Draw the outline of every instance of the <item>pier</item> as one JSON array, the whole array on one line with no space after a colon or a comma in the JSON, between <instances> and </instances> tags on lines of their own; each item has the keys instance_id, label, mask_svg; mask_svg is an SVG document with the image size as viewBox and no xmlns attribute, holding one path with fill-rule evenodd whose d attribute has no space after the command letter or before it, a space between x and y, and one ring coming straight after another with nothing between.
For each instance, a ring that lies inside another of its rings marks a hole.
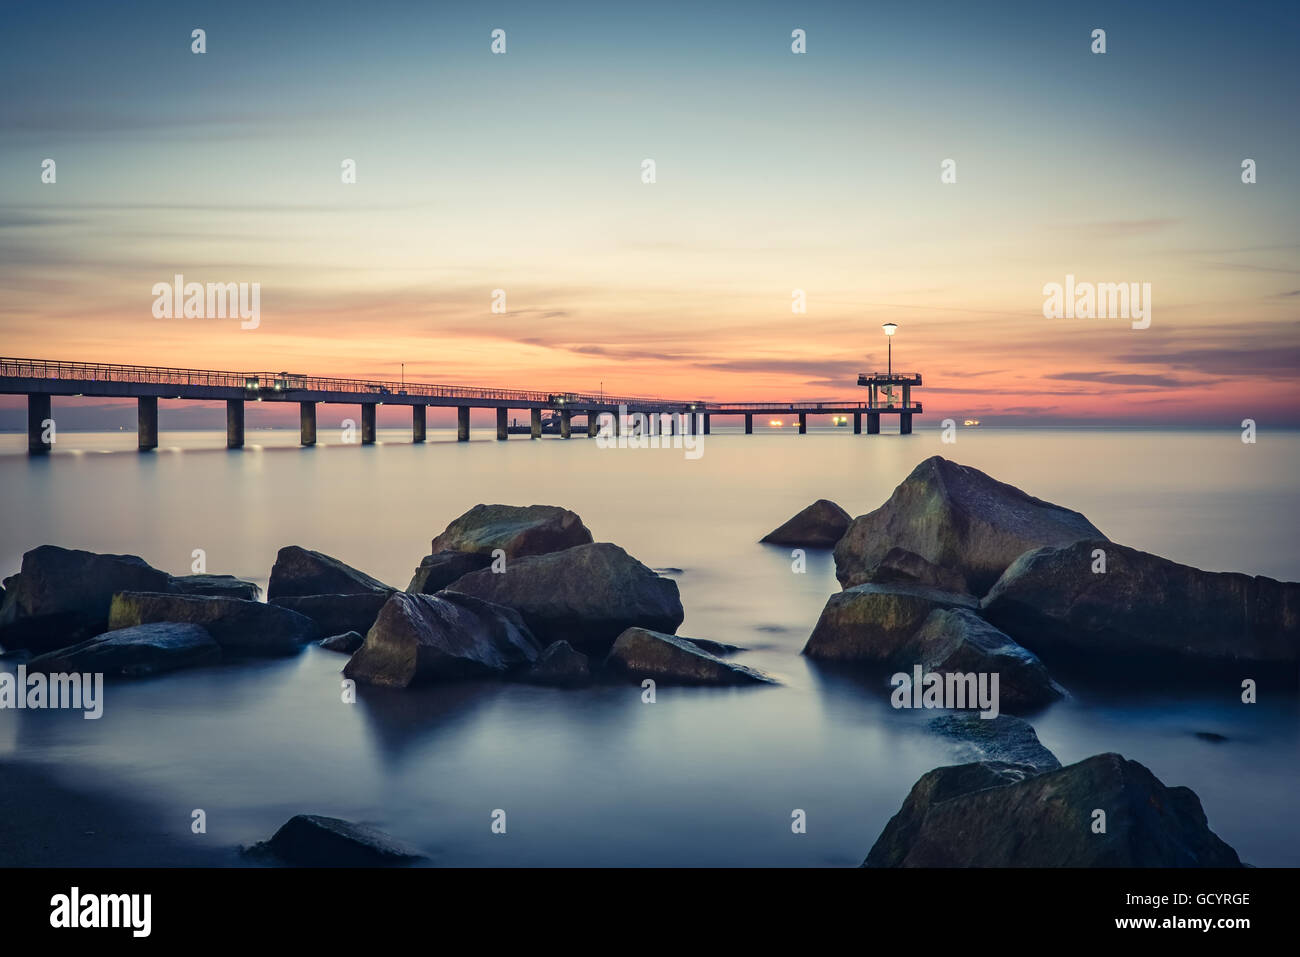
<instances>
[{"instance_id":1,"label":"pier","mask_svg":"<svg viewBox=\"0 0 1300 957\"><path fill-rule=\"evenodd\" d=\"M743 418L745 434L753 434L755 416L797 417L799 434L806 434L809 416L852 417L854 434L860 434L865 416L868 434L879 434L882 416L898 415L900 434L910 434L913 416L922 412L921 402L912 402L911 390L921 385L920 374L862 373L858 385L868 387L866 400L727 402L610 395L602 393L552 392L310 376L286 372L238 372L36 359L0 358L0 394L26 394L28 407L28 451L34 455L49 452L53 445L51 431L55 396L86 396L136 399L138 444L141 452L158 447L158 400L223 401L226 407L226 447L242 449L245 439L245 403L252 401L298 403L300 411L300 442L312 447L317 441L317 405L325 403L360 407L360 444L374 444L378 405L410 406L412 442L425 442L427 408L456 408L458 441L470 440L470 409L495 409L497 440L510 437L509 412L529 411L531 439L541 439L543 411L559 416L561 438L571 438L575 418L584 425L587 436L596 436L602 416L609 416L617 430L620 412L660 415L666 429L709 434L714 417Z\"/></svg>"}]
</instances>

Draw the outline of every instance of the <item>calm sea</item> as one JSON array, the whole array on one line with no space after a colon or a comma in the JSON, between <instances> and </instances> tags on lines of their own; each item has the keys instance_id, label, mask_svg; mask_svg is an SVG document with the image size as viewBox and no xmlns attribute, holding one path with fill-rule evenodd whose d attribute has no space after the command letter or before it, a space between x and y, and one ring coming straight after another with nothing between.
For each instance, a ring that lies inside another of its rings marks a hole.
<instances>
[{"instance_id":1,"label":"calm sea","mask_svg":"<svg viewBox=\"0 0 1300 957\"><path fill-rule=\"evenodd\" d=\"M298 448L296 431L250 431L248 449L227 453L220 432L166 433L156 453L136 454L133 433L60 434L56 454L28 460L23 435L0 435L0 571L16 572L22 552L41 543L136 554L171 573L188 573L194 549L204 549L208 569L266 583L278 547L294 543L324 551L402 588L436 533L475 503L556 504L578 511L592 532L678 580L687 617L680 633L735 643L752 649L735 659L778 676L782 687L736 690L659 688L656 704L643 704L636 685L569 691L481 682L398 693L364 689L355 706L340 702L342 656L312 648L295 659L244 663L110 686L101 721L56 712L0 712L0 757L41 763L72 785L85 778L156 806L161 829L188 835L191 809L207 811L209 844L245 844L264 839L296 812L329 814L374 824L450 865L857 865L919 775L954 758L949 745L923 731L925 715L894 711L877 689L810 663L798 655L828 595L838 589L830 555L812 552L806 574L793 574L789 550L756 544L758 538L817 497L831 498L856 515L876 508L919 461L935 453L975 466L1034 495L1080 510L1112 539L1200 567L1300 579L1297 527L1300 434L1266 432L1246 446L1235 432L965 430L948 446L937 431L866 437L845 429L745 436L717 429L694 461L678 450L609 450L585 439L495 442L489 433L461 445L446 431L415 447L403 431L381 432L379 445ZM1295 700L1243 705L1234 696L1140 687L1120 694L1072 686L1073 697L1032 719L1042 741L1066 764L1105 750L1145 763L1165 782L1195 789L1216 832L1256 865L1300 865L1300 826L1294 814L1300 735ZM807 834L791 833L793 810L807 812ZM506 811L507 834L491 834L491 815Z\"/></svg>"}]
</instances>

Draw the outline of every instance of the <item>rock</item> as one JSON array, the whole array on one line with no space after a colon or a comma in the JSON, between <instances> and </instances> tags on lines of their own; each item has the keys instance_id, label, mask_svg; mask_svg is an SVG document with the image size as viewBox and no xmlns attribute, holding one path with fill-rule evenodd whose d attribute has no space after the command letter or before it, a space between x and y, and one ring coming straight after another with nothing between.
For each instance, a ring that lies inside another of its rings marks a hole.
<instances>
[{"instance_id":1,"label":"rock","mask_svg":"<svg viewBox=\"0 0 1300 957\"><path fill-rule=\"evenodd\" d=\"M762 538L761 542L779 545L815 548L832 548L846 531L852 519L845 510L833 502L823 499L819 499L799 512L786 522Z\"/></svg>"},{"instance_id":2,"label":"rock","mask_svg":"<svg viewBox=\"0 0 1300 957\"><path fill-rule=\"evenodd\" d=\"M523 680L533 683L561 687L580 687L589 684L592 678L588 657L572 648L568 642L562 640L553 643L546 648L538 659L526 673Z\"/></svg>"},{"instance_id":3,"label":"rock","mask_svg":"<svg viewBox=\"0 0 1300 957\"><path fill-rule=\"evenodd\" d=\"M271 572L267 593L268 599L297 596L336 594L387 593L394 589L330 556L294 545L280 548Z\"/></svg>"},{"instance_id":4,"label":"rock","mask_svg":"<svg viewBox=\"0 0 1300 957\"><path fill-rule=\"evenodd\" d=\"M362 645L343 668L344 676L364 683L394 687L406 687L426 681L463 679L503 673L535 661L541 649L517 611L469 596L447 593L434 596L396 592L388 599Z\"/></svg>"},{"instance_id":5,"label":"rock","mask_svg":"<svg viewBox=\"0 0 1300 957\"><path fill-rule=\"evenodd\" d=\"M170 591L180 594L214 596L236 598L253 601L258 600L261 590L257 584L228 575L193 574L185 576L170 576Z\"/></svg>"},{"instance_id":6,"label":"rock","mask_svg":"<svg viewBox=\"0 0 1300 957\"><path fill-rule=\"evenodd\" d=\"M376 829L337 818L315 815L296 815L283 825L270 840L253 846L246 852L253 856L272 856L289 865L304 867L369 867L403 865L425 859L425 855Z\"/></svg>"},{"instance_id":7,"label":"rock","mask_svg":"<svg viewBox=\"0 0 1300 957\"><path fill-rule=\"evenodd\" d=\"M37 653L64 648L106 631L112 597L116 592L128 590L168 591L170 576L133 555L100 554L44 544L24 554L20 572L6 580L4 604L0 607L0 645L7 650L25 648Z\"/></svg>"},{"instance_id":8,"label":"rock","mask_svg":"<svg viewBox=\"0 0 1300 957\"><path fill-rule=\"evenodd\" d=\"M978 602L969 596L945 592L923 586L888 584L863 584L848 588L830 597L803 651L809 657L824 660L883 664L893 662L932 611L947 608L977 608Z\"/></svg>"},{"instance_id":9,"label":"rock","mask_svg":"<svg viewBox=\"0 0 1300 957\"><path fill-rule=\"evenodd\" d=\"M110 631L78 644L33 658L28 664L28 671L99 673L109 676L138 677L214 663L221 658L221 648L204 627L194 624L152 623Z\"/></svg>"},{"instance_id":10,"label":"rock","mask_svg":"<svg viewBox=\"0 0 1300 957\"><path fill-rule=\"evenodd\" d=\"M413 594L434 594L470 572L490 566L492 559L490 554L484 554L446 550L425 556L416 570L406 591Z\"/></svg>"},{"instance_id":11,"label":"rock","mask_svg":"<svg viewBox=\"0 0 1300 957\"><path fill-rule=\"evenodd\" d=\"M997 771L977 771L982 765L935 769L921 778L866 857L865 867L1241 867L1237 853L1209 829L1197 795L1186 787L1165 787L1145 766L1110 752L1012 783L996 783ZM1106 813L1106 833L1092 832L1093 814L1098 808Z\"/></svg>"},{"instance_id":12,"label":"rock","mask_svg":"<svg viewBox=\"0 0 1300 957\"><path fill-rule=\"evenodd\" d=\"M1207 572L1111 542L1097 540L1035 550L1016 559L982 603L984 615L1026 647L1050 659L1057 656L1113 667L1120 662L1183 663L1203 666L1229 662L1278 663L1295 666L1300 650L1300 584L1241 574ZM1095 548L1105 550L1105 573L1093 573Z\"/></svg>"},{"instance_id":13,"label":"rock","mask_svg":"<svg viewBox=\"0 0 1300 957\"><path fill-rule=\"evenodd\" d=\"M964 575L931 563L915 553L899 547L893 547L886 552L877 565L872 575L872 582L881 583L917 584L957 593L966 593L967 583Z\"/></svg>"},{"instance_id":14,"label":"rock","mask_svg":"<svg viewBox=\"0 0 1300 957\"><path fill-rule=\"evenodd\" d=\"M448 587L447 593L467 594L517 609L536 637L546 644L563 639L587 654L604 654L623 631L635 625L671 634L685 618L675 581L657 575L618 546L608 543L591 543L551 553L512 560L503 575L485 569L470 573Z\"/></svg>"},{"instance_id":15,"label":"rock","mask_svg":"<svg viewBox=\"0 0 1300 957\"><path fill-rule=\"evenodd\" d=\"M977 714L947 714L935 717L929 723L930 730L947 738L960 743L960 757L961 761L1002 762L1032 768L1037 772L1050 771L1061 767L1059 760L1040 742L1032 725L1021 719L1006 714L991 718L982 718Z\"/></svg>"},{"instance_id":16,"label":"rock","mask_svg":"<svg viewBox=\"0 0 1300 957\"><path fill-rule=\"evenodd\" d=\"M321 648L351 655L359 649L364 641L364 635L356 631L349 631L333 635L322 640L319 644Z\"/></svg>"},{"instance_id":17,"label":"rock","mask_svg":"<svg viewBox=\"0 0 1300 957\"><path fill-rule=\"evenodd\" d=\"M741 646L707 639L695 638L689 638L682 636L676 636L681 640L689 642L707 653L721 657L748 650Z\"/></svg>"},{"instance_id":18,"label":"rock","mask_svg":"<svg viewBox=\"0 0 1300 957\"><path fill-rule=\"evenodd\" d=\"M452 522L433 540L431 550L434 555L442 551L466 552L489 555L496 549L502 549L508 558L545 554L591 543L594 539L577 514L561 507L544 505L520 506L478 504Z\"/></svg>"},{"instance_id":19,"label":"rock","mask_svg":"<svg viewBox=\"0 0 1300 957\"><path fill-rule=\"evenodd\" d=\"M626 629L615 641L605 662L605 669L613 675L625 677L637 682L650 678L661 684L702 685L733 685L777 682L759 671L724 661L702 649L692 641L638 627Z\"/></svg>"},{"instance_id":20,"label":"rock","mask_svg":"<svg viewBox=\"0 0 1300 957\"><path fill-rule=\"evenodd\" d=\"M124 592L113 596L108 623L110 629L130 628L139 625L161 622L198 624L204 627L225 653L252 655L287 655L298 651L302 645L320 637L319 629L311 620L291 610L274 605L232 598L180 595L161 593Z\"/></svg>"},{"instance_id":21,"label":"rock","mask_svg":"<svg viewBox=\"0 0 1300 957\"><path fill-rule=\"evenodd\" d=\"M923 665L923 671L943 673L998 673L998 698L1001 710L1013 713L1032 711L1064 697L1064 692L1050 677L1045 667L1037 657L967 608L940 608L931 612L914 635L906 642L895 661L896 666L909 670L915 664Z\"/></svg>"},{"instance_id":22,"label":"rock","mask_svg":"<svg viewBox=\"0 0 1300 957\"><path fill-rule=\"evenodd\" d=\"M1106 537L1080 514L1033 497L978 470L934 456L920 463L879 509L854 519L834 550L838 580L846 587L876 580L876 570L891 548L900 547L935 565L962 576L970 593L982 596L1008 566L1025 551L1038 547Z\"/></svg>"},{"instance_id":23,"label":"rock","mask_svg":"<svg viewBox=\"0 0 1300 957\"><path fill-rule=\"evenodd\" d=\"M369 592L353 594L331 594L279 597L270 600L270 604L289 609L313 620L322 634L331 635L348 631L356 631L365 634L373 624L393 589L383 592Z\"/></svg>"}]
</instances>

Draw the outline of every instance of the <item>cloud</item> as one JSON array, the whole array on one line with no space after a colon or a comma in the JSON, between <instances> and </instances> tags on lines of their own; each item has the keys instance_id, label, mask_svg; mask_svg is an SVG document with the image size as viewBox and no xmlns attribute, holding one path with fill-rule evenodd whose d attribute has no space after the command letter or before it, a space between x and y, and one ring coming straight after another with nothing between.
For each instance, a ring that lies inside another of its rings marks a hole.
<instances>
[{"instance_id":1,"label":"cloud","mask_svg":"<svg viewBox=\"0 0 1300 957\"><path fill-rule=\"evenodd\" d=\"M1194 384L1169 375L1155 374L1096 372L1065 372L1046 375L1045 378L1052 380L1089 382L1102 384L1177 387L1181 387Z\"/></svg>"}]
</instances>

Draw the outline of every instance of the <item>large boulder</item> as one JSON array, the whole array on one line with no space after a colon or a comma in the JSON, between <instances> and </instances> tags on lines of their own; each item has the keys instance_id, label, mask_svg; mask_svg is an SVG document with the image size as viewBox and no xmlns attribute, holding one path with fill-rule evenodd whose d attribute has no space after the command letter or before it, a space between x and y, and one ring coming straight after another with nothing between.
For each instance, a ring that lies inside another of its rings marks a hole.
<instances>
[{"instance_id":1,"label":"large boulder","mask_svg":"<svg viewBox=\"0 0 1300 957\"><path fill-rule=\"evenodd\" d=\"M313 620L323 634L329 635L349 631L356 631L365 634L373 624L393 590L350 594L329 594L279 597L271 599L270 604L289 609Z\"/></svg>"},{"instance_id":2,"label":"large boulder","mask_svg":"<svg viewBox=\"0 0 1300 957\"><path fill-rule=\"evenodd\" d=\"M470 596L447 593L435 596L396 592L388 599L362 645L344 667L344 676L363 683L402 688L423 682L461 679L499 674L528 665L538 657L539 646L517 611Z\"/></svg>"},{"instance_id":3,"label":"large boulder","mask_svg":"<svg viewBox=\"0 0 1300 957\"><path fill-rule=\"evenodd\" d=\"M591 543L556 552L511 560L500 575L487 568L468 574L448 587L446 594L467 594L517 609L539 640L546 644L563 639L585 654L604 654L626 628L637 626L668 633L674 632L685 618L675 581L659 576L618 546L608 543Z\"/></svg>"},{"instance_id":4,"label":"large boulder","mask_svg":"<svg viewBox=\"0 0 1300 957\"><path fill-rule=\"evenodd\" d=\"M337 818L317 815L296 815L283 825L270 840L253 846L245 852L254 857L273 858L288 865L303 867L370 867L404 865L426 859L420 851L404 845L377 829Z\"/></svg>"},{"instance_id":5,"label":"large boulder","mask_svg":"<svg viewBox=\"0 0 1300 957\"><path fill-rule=\"evenodd\" d=\"M1040 742L1032 725L1022 719L1003 714L990 718L984 718L977 714L963 713L941 715L932 719L928 726L930 730L956 743L959 757L961 761L1001 762L1032 768L1037 772L1054 770L1062 766L1055 755Z\"/></svg>"},{"instance_id":6,"label":"large boulder","mask_svg":"<svg viewBox=\"0 0 1300 957\"><path fill-rule=\"evenodd\" d=\"M985 598L982 609L987 618L1026 646L1050 659L1059 656L1113 666L1119 662L1173 662L1208 665L1224 662L1281 663L1294 667L1300 652L1300 584L1235 573L1207 572L1101 539L1037 549L1015 560ZM1094 572L1096 549L1104 550L1105 572Z\"/></svg>"},{"instance_id":7,"label":"large boulder","mask_svg":"<svg viewBox=\"0 0 1300 957\"><path fill-rule=\"evenodd\" d=\"M817 548L832 548L844 534L852 520L851 516L842 508L830 500L819 499L799 512L783 524L762 538L760 542L786 546Z\"/></svg>"},{"instance_id":8,"label":"large boulder","mask_svg":"<svg viewBox=\"0 0 1300 957\"><path fill-rule=\"evenodd\" d=\"M268 600L283 597L334 594L389 593L392 588L333 557L295 545L280 548L271 571L267 592Z\"/></svg>"},{"instance_id":9,"label":"large boulder","mask_svg":"<svg viewBox=\"0 0 1300 957\"><path fill-rule=\"evenodd\" d=\"M1145 766L1113 753L1100 754L1066 767L1007 783L1017 773L1013 766L942 768L924 774L868 854L864 866L896 867L1242 867L1236 852L1210 830L1197 795L1186 787L1165 787ZM1093 832L1096 810L1105 811L1105 833Z\"/></svg>"},{"instance_id":10,"label":"large boulder","mask_svg":"<svg viewBox=\"0 0 1300 957\"><path fill-rule=\"evenodd\" d=\"M349 631L344 633L332 635L320 641L319 646L323 649L352 655L364 644L364 635L355 631Z\"/></svg>"},{"instance_id":11,"label":"large boulder","mask_svg":"<svg viewBox=\"0 0 1300 957\"><path fill-rule=\"evenodd\" d=\"M208 574L193 574L191 575L170 577L170 591L178 594L201 595L258 600L261 590L257 584L228 575Z\"/></svg>"},{"instance_id":12,"label":"large boulder","mask_svg":"<svg viewBox=\"0 0 1300 957\"><path fill-rule=\"evenodd\" d=\"M903 548L932 564L961 575L972 595L984 595L1010 563L1025 551L1045 545L1061 545L1081 539L1105 537L1080 513L1037 499L978 470L934 456L920 463L879 509L855 519L835 547L836 575L844 587L877 580L877 568L892 548Z\"/></svg>"},{"instance_id":13,"label":"large boulder","mask_svg":"<svg viewBox=\"0 0 1300 957\"><path fill-rule=\"evenodd\" d=\"M33 658L27 665L28 671L102 673L108 676L141 677L178 669L214 663L221 658L221 648L204 627L195 624L152 623L110 631L76 645Z\"/></svg>"},{"instance_id":14,"label":"large boulder","mask_svg":"<svg viewBox=\"0 0 1300 957\"><path fill-rule=\"evenodd\" d=\"M249 655L285 655L295 653L306 643L321 638L320 630L313 621L293 611L270 604L231 598L153 593L125 592L113 596L108 619L109 629L129 628L139 625L161 622L197 624L203 626L226 653Z\"/></svg>"},{"instance_id":15,"label":"large boulder","mask_svg":"<svg viewBox=\"0 0 1300 957\"><path fill-rule=\"evenodd\" d=\"M895 546L887 551L872 571L872 582L884 584L910 584L925 585L952 592L963 593L967 592L967 583L964 574L935 564L906 549Z\"/></svg>"},{"instance_id":16,"label":"large boulder","mask_svg":"<svg viewBox=\"0 0 1300 957\"><path fill-rule=\"evenodd\" d=\"M463 552L445 550L423 557L405 591L414 594L434 594L470 572L490 566L492 559L489 553Z\"/></svg>"},{"instance_id":17,"label":"large boulder","mask_svg":"<svg viewBox=\"0 0 1300 957\"><path fill-rule=\"evenodd\" d=\"M107 627L112 597L119 591L168 591L171 577L134 555L101 554L44 544L24 554L19 573L7 579L4 601L0 608L0 646L7 650L25 648L37 653L64 648L103 632Z\"/></svg>"},{"instance_id":18,"label":"large boulder","mask_svg":"<svg viewBox=\"0 0 1300 957\"><path fill-rule=\"evenodd\" d=\"M637 627L626 629L615 641L605 662L606 672L638 682L650 678L661 684L698 685L733 685L775 683L773 679L759 671L725 661L705 651L694 641Z\"/></svg>"},{"instance_id":19,"label":"large boulder","mask_svg":"<svg viewBox=\"0 0 1300 957\"><path fill-rule=\"evenodd\" d=\"M1038 709L1063 697L1065 692L1052 680L1041 660L968 608L938 608L931 612L898 654L895 664L905 669L920 664L924 671L940 673L982 673L998 675L998 694L1000 710L1013 713L1022 713Z\"/></svg>"},{"instance_id":20,"label":"large boulder","mask_svg":"<svg viewBox=\"0 0 1300 957\"><path fill-rule=\"evenodd\" d=\"M442 551L467 552L490 556L494 550L501 549L509 559L553 552L593 542L592 536L577 514L561 507L545 505L520 506L479 504L451 522L443 532L433 539L431 551L436 554Z\"/></svg>"},{"instance_id":21,"label":"large boulder","mask_svg":"<svg viewBox=\"0 0 1300 957\"><path fill-rule=\"evenodd\" d=\"M546 648L538 659L524 675L523 680L530 683L562 687L581 687L591 683L592 676L588 657L575 649L566 641L561 640L553 643Z\"/></svg>"},{"instance_id":22,"label":"large boulder","mask_svg":"<svg viewBox=\"0 0 1300 957\"><path fill-rule=\"evenodd\" d=\"M932 611L937 609L978 607L978 602L971 596L946 592L924 586L892 584L863 584L847 588L829 598L802 654L821 660L881 664L893 663Z\"/></svg>"}]
</instances>

